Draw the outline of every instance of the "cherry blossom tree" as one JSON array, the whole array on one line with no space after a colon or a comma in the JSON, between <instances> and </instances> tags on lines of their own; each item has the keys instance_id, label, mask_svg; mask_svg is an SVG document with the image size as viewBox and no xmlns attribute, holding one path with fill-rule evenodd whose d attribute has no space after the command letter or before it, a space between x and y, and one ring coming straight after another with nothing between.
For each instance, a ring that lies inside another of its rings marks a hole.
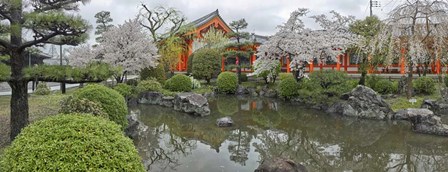
<instances>
[{"instance_id":1,"label":"cherry blossom tree","mask_svg":"<svg viewBox=\"0 0 448 172\"><path fill-rule=\"evenodd\" d=\"M278 61L282 57L287 57L291 60L291 64L290 64L292 71L303 72L303 66L306 62L311 63L316 58L317 58L325 62L329 56L332 61L339 63L338 59L336 57L342 53L353 44L358 44L363 38L350 32L349 31L349 24L354 21L354 16L344 16L334 11L331 11L332 18L330 18L325 14L313 16L310 17L322 28L317 30L307 28L302 20L309 12L309 9L301 8L291 13L289 20L283 25L279 26L279 30L275 35L271 36L267 42L260 46L258 50L257 59L254 64L255 68L253 75L257 75L267 70L272 70L276 68L278 63L273 63L273 61Z\"/></svg>"},{"instance_id":2,"label":"cherry blossom tree","mask_svg":"<svg viewBox=\"0 0 448 172\"><path fill-rule=\"evenodd\" d=\"M380 32L369 45L368 49L371 55L381 54L385 54L386 58L386 62L390 63L394 60L399 60L407 65L407 85L406 92L409 99L412 94L412 80L414 68L419 64L427 64L439 61L446 61L447 59L444 53L447 49L447 42L448 33L446 29L448 25L448 15L446 12L448 9L448 4L446 1L434 0L408 0L394 9L389 13L389 17L385 21L385 26L381 28Z\"/></svg>"},{"instance_id":3,"label":"cherry blossom tree","mask_svg":"<svg viewBox=\"0 0 448 172\"><path fill-rule=\"evenodd\" d=\"M159 56L157 53L158 50L148 34L144 32L142 27L137 19L135 19L126 21L123 25L111 28L108 32L104 32L102 36L103 40L99 45L94 48L90 48L90 46L85 45L75 48L70 52L69 59L72 65L84 66L92 61L97 61L106 63L115 66L121 67L122 72L114 77L118 83L122 83L127 74L131 74L140 72L143 69L147 67L154 67L158 64Z\"/></svg>"}]
</instances>

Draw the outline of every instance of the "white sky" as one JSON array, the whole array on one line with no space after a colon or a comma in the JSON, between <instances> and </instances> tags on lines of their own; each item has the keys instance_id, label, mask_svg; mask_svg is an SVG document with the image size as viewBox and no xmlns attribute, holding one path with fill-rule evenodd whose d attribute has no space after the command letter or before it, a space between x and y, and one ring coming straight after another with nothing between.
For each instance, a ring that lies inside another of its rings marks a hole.
<instances>
[{"instance_id":1,"label":"white sky","mask_svg":"<svg viewBox=\"0 0 448 172\"><path fill-rule=\"evenodd\" d=\"M89 20L95 29L95 20L94 15L100 11L110 11L115 24L121 24L126 20L133 18L139 13L140 4L144 3L151 7L159 6L172 7L180 11L191 21L210 13L218 8L222 18L228 23L237 19L245 18L249 25L246 31L255 33L261 35L272 35L277 31L275 27L285 22L289 18L289 14L294 10L298 8L307 8L311 11L311 15L327 13L332 9L344 15L353 15L358 19L362 19L369 15L369 0L221 0L219 1L215 0L91 0L91 2L81 7L80 14L83 18ZM378 0L382 7L374 8L373 13L383 19L389 11L394 7L403 2L403 0ZM312 20L304 20L308 27L314 27ZM91 31L90 45L94 43L94 38L93 31Z\"/></svg>"}]
</instances>

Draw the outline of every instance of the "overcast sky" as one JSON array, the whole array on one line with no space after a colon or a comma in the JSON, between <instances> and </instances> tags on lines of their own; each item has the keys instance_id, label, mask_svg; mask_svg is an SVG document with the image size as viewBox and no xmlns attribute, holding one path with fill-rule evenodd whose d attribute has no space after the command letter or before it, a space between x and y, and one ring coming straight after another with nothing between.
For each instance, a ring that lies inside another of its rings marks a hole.
<instances>
[{"instance_id":1,"label":"overcast sky","mask_svg":"<svg viewBox=\"0 0 448 172\"><path fill-rule=\"evenodd\" d=\"M83 17L91 22L95 28L95 22L94 15L101 10L110 11L115 24L122 24L125 20L133 18L139 13L139 9L142 2L151 7L159 6L172 7L181 11L190 22L219 8L220 16L228 23L238 19L245 18L249 25L248 26L247 32L254 32L260 35L273 35L276 31L276 26L286 22L291 12L298 8L307 8L311 10L311 15L316 14L327 13L331 10L335 10L345 15L354 15L358 19L366 17L369 13L368 5L370 0L223 0L221 1L213 0L125 0L90 0L92 1L81 8L80 12ZM387 12L400 3L400 0L379 0L383 7L375 8L373 12L383 18ZM311 20L306 21L309 26L313 27Z\"/></svg>"}]
</instances>

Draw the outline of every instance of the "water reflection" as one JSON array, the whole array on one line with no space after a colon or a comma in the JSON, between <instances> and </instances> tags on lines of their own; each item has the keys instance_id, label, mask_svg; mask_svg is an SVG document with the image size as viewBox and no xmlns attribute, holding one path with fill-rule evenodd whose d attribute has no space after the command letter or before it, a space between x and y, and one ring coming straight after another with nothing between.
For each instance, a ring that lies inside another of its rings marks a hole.
<instances>
[{"instance_id":1,"label":"water reflection","mask_svg":"<svg viewBox=\"0 0 448 172\"><path fill-rule=\"evenodd\" d=\"M254 99L226 97L221 97L210 100L211 116L204 118L197 118L165 108L157 106L140 106L132 108L140 113L139 117L148 127L147 138L135 141L140 153L148 169L152 171L253 171L262 159L274 157L282 157L289 158L306 166L309 171L448 171L448 139L412 133L408 124L404 122L392 123L391 122L348 119L331 116L288 103L267 99ZM224 116L231 116L236 124L230 128L217 128L214 120Z\"/></svg>"}]
</instances>

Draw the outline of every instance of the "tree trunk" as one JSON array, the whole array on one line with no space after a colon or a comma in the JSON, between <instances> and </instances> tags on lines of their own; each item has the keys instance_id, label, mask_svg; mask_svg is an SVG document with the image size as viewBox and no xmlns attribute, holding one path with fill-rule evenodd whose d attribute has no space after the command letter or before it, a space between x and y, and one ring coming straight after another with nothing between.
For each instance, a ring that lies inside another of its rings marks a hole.
<instances>
[{"instance_id":1,"label":"tree trunk","mask_svg":"<svg viewBox=\"0 0 448 172\"><path fill-rule=\"evenodd\" d=\"M412 79L413 75L413 70L412 63L411 63L408 65L409 67L407 82L407 90L406 88L407 92L406 90L407 94L407 98L410 99L412 97L413 89L412 81L413 77Z\"/></svg>"},{"instance_id":2,"label":"tree trunk","mask_svg":"<svg viewBox=\"0 0 448 172\"><path fill-rule=\"evenodd\" d=\"M28 125L29 121L28 108L29 110L28 101L28 96L27 89L28 91L27 85L28 81L22 81L10 81L9 84L12 90L12 94L10 104L10 138L12 142L21 131L22 129Z\"/></svg>"},{"instance_id":3,"label":"tree trunk","mask_svg":"<svg viewBox=\"0 0 448 172\"><path fill-rule=\"evenodd\" d=\"M362 73L361 74L360 80L359 80L358 84L361 85L365 86L366 77L367 73L367 70L368 62L366 57L365 56L362 60L362 63L360 68Z\"/></svg>"}]
</instances>

